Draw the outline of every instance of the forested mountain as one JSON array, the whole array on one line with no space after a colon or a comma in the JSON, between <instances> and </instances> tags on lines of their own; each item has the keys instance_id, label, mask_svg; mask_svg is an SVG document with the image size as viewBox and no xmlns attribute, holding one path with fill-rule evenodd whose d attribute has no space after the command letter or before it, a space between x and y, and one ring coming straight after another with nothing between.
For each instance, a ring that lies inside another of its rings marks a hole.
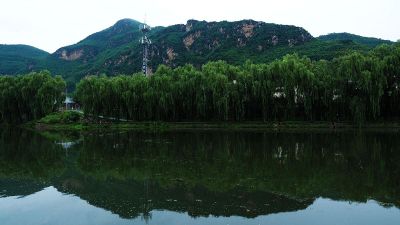
<instances>
[{"instance_id":1,"label":"forested mountain","mask_svg":"<svg viewBox=\"0 0 400 225\"><path fill-rule=\"evenodd\" d=\"M208 61L221 59L233 64L240 64L249 59L259 61L270 60L282 54L286 54L291 47L300 46L314 39L308 32L301 28L296 27L271 24L249 20L236 22L210 22L190 20L185 24L175 25L167 27L157 27L152 30L149 35L153 43L150 50L151 58L151 68L155 69L160 64L165 64L176 67L188 63L200 66ZM138 28L140 23L129 19L124 19L117 22L114 26L90 36L77 44L59 49L50 57L49 64L45 66L57 73L69 75L65 78L70 82L74 82L86 74L99 74L104 73L111 75L124 73L129 74L140 70L142 58L142 48L139 42L141 34Z\"/></svg>"},{"instance_id":2,"label":"forested mountain","mask_svg":"<svg viewBox=\"0 0 400 225\"><path fill-rule=\"evenodd\" d=\"M0 74L14 74L23 73L31 70L38 67L42 60L49 56L49 53L31 46L25 45L0 45Z\"/></svg>"},{"instance_id":3,"label":"forested mountain","mask_svg":"<svg viewBox=\"0 0 400 225\"><path fill-rule=\"evenodd\" d=\"M282 57L287 54L295 53L306 56L313 60L324 59L330 60L352 50L366 51L371 49L371 44L354 40L343 39L326 41L322 38L314 38L303 28L293 26L273 24L248 20L233 22L211 22L190 20L185 24L180 24L167 27L156 27L151 30L149 36L153 43L150 50L151 59L150 68L154 71L161 63L173 67L181 66L188 63L198 67L210 61L223 60L230 64L241 65L247 60L257 63L266 63ZM15 46L13 51L0 49L0 74L17 74L46 69L55 74L62 75L70 87L74 87L75 83L87 75L108 74L106 75L130 74L140 71L142 58L142 48L139 42L141 35L139 28L140 23L130 19L123 19L107 29L91 35L76 44L60 48L51 55L47 53L28 46Z\"/></svg>"},{"instance_id":4,"label":"forested mountain","mask_svg":"<svg viewBox=\"0 0 400 225\"><path fill-rule=\"evenodd\" d=\"M174 67L189 63L199 67L209 61L224 60L231 64L239 65L248 60L258 63L271 61L290 53L297 52L301 55L306 55L313 59L331 59L351 49L364 50L364 46L349 42L325 42L315 39L303 28L292 26L272 24L250 20L246 20L234 22L212 22L189 20L186 24L182 24L165 27L154 27L149 35L153 43L150 50L151 58L151 67L154 71L158 65L165 64ZM89 74L100 74L104 73L108 75L129 74L140 71L142 58L142 48L139 42L141 34L138 28L140 23L130 19L124 19L119 21L113 26L90 36L77 44L59 49L51 56L46 67L58 74L64 74L68 83L74 83L81 78Z\"/></svg>"},{"instance_id":5,"label":"forested mountain","mask_svg":"<svg viewBox=\"0 0 400 225\"><path fill-rule=\"evenodd\" d=\"M366 37L348 33L331 33L331 34L319 36L317 39L324 41L352 41L356 43L368 46L372 48L382 44L393 44L393 42L386 40L376 38Z\"/></svg>"}]
</instances>

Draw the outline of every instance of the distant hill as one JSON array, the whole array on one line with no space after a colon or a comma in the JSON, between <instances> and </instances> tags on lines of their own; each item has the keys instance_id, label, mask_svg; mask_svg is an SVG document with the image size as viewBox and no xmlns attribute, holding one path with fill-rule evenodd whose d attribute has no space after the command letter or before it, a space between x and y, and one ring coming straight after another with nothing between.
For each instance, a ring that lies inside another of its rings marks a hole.
<instances>
[{"instance_id":1,"label":"distant hill","mask_svg":"<svg viewBox=\"0 0 400 225\"><path fill-rule=\"evenodd\" d=\"M173 67L188 63L199 66L211 60L224 60L232 64L241 64L248 60L255 62L268 62L294 52L308 56L314 59L330 59L351 49L364 50L363 46L350 42L326 42L317 40L301 27L273 24L249 20L230 22L225 21L219 22L211 22L190 20L185 24L180 24L167 27L154 27L149 35L153 42L151 49L151 69L156 69L159 64L166 64ZM61 48L50 56L45 67L59 74L64 74L69 83L74 83L85 75L92 74L103 74L114 75L122 73L129 74L140 71L142 58L142 48L139 42L141 35L138 28L141 23L130 19L122 19L109 28L89 36L77 44Z\"/></svg>"},{"instance_id":2,"label":"distant hill","mask_svg":"<svg viewBox=\"0 0 400 225\"><path fill-rule=\"evenodd\" d=\"M49 53L34 47L26 45L0 45L0 74L8 74L12 75L20 73L24 73L32 70L37 69L44 59L49 56Z\"/></svg>"},{"instance_id":3,"label":"distant hill","mask_svg":"<svg viewBox=\"0 0 400 225\"><path fill-rule=\"evenodd\" d=\"M352 50L366 51L372 48L371 42L361 41L364 37L335 39L331 36L315 38L303 28L289 25L281 25L249 20L245 20L233 22L224 21L220 22L211 22L190 20L185 24L181 24L165 27L156 27L152 29L149 35L153 42L150 51L151 59L150 66L154 71L160 63L175 67L188 63L199 66L209 61L218 60L224 60L232 64L243 64L247 59L256 63L269 62L290 53L296 53L307 56L314 60L323 59L331 59ZM91 35L76 44L60 48L55 53L51 54L29 46L16 46L6 51L0 50L1 63L0 68L0 73L7 74L14 74L44 69L48 69L54 74L60 74L66 79L70 87L86 75L107 73L107 75L130 74L141 71L142 48L139 42L141 35L139 28L140 22L130 19L123 19L106 29Z\"/></svg>"},{"instance_id":4,"label":"distant hill","mask_svg":"<svg viewBox=\"0 0 400 225\"><path fill-rule=\"evenodd\" d=\"M360 44L365 45L372 48L382 44L393 44L393 42L386 40L376 38L366 37L348 33L331 33L331 34L319 36L318 39L324 41L343 41L350 40L356 43Z\"/></svg>"},{"instance_id":5,"label":"distant hill","mask_svg":"<svg viewBox=\"0 0 400 225\"><path fill-rule=\"evenodd\" d=\"M130 50L135 52L138 54L137 61L141 57L139 51L141 50L139 42L140 35L139 27L140 23L134 20L128 19L119 20L115 25L104 30L91 35L76 44L60 48L54 53L48 57L44 66L54 73L62 74L69 83L74 83L84 76L90 74L94 74L105 73L109 74L126 73L132 73L140 70L140 65L137 70L120 68L115 68L107 69L111 59L119 57L121 52ZM129 64L124 66L129 68Z\"/></svg>"}]
</instances>

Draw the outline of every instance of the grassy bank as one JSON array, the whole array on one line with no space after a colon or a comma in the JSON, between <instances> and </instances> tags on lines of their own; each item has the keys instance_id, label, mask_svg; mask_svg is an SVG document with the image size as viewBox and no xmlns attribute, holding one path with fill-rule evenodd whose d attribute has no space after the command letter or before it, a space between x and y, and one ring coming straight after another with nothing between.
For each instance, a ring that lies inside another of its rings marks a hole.
<instances>
[{"instance_id":1,"label":"grassy bank","mask_svg":"<svg viewBox=\"0 0 400 225\"><path fill-rule=\"evenodd\" d=\"M122 130L191 130L244 130L248 129L255 130L284 130L291 129L295 130L318 129L328 130L343 129L391 129L400 130L400 122L396 121L388 121L376 123L367 123L361 126L361 127L350 122L343 122L335 123L323 121L300 121L268 122L258 121L228 122L173 122L151 121L143 122L121 121L117 121L109 119L96 119L84 117L81 113L69 111L65 112L55 113L47 116L37 121L33 121L22 125L24 127L44 131L82 131L115 129Z\"/></svg>"},{"instance_id":2,"label":"grassy bank","mask_svg":"<svg viewBox=\"0 0 400 225\"><path fill-rule=\"evenodd\" d=\"M400 130L400 124L396 122L391 122L368 124L363 125L362 127L356 126L350 123L337 123L333 125L327 122L298 122L288 121L279 123L275 122L124 122L101 124L103 123L82 123L60 124L47 124L36 122L25 125L37 130L48 131L65 131L106 130L110 129L127 130L286 130L290 129L295 130L314 130L318 129L325 130L360 129L391 129Z\"/></svg>"}]
</instances>

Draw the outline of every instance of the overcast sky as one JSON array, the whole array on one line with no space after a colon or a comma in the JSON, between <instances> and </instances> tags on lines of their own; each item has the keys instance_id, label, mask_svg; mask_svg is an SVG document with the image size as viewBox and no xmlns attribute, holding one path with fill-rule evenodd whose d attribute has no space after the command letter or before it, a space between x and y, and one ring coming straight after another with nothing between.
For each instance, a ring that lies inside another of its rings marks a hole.
<instances>
[{"instance_id":1,"label":"overcast sky","mask_svg":"<svg viewBox=\"0 0 400 225\"><path fill-rule=\"evenodd\" d=\"M250 19L281 24L289 24L303 27L314 36L335 32L347 32L367 36L377 37L394 41L400 39L400 0L242 0L238 1L234 0L185 0L93 0L0 0L0 44L28 44L53 53L58 48L78 42L87 36L110 26L120 19L125 18L130 18L142 21L147 14L147 23L153 26L166 26L179 23L184 24L189 19L216 21L226 20L231 21Z\"/></svg>"}]
</instances>

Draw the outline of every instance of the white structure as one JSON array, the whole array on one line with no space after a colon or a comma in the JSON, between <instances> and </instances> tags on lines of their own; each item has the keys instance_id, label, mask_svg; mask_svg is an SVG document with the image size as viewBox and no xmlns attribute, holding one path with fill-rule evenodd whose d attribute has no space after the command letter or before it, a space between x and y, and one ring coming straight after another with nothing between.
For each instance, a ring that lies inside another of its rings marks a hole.
<instances>
[{"instance_id":1,"label":"white structure","mask_svg":"<svg viewBox=\"0 0 400 225\"><path fill-rule=\"evenodd\" d=\"M143 55L142 72L146 75L144 76L149 76L148 64L149 58L149 49L151 44L151 40L149 39L147 35L148 33L151 29L148 25L144 24L141 24L140 27L140 31L141 31L143 35L141 40L140 43L142 44L143 48Z\"/></svg>"},{"instance_id":2,"label":"white structure","mask_svg":"<svg viewBox=\"0 0 400 225\"><path fill-rule=\"evenodd\" d=\"M65 106L65 110L76 110L77 108L77 106L76 101L75 103L71 97L66 97L65 101L63 102Z\"/></svg>"}]
</instances>

